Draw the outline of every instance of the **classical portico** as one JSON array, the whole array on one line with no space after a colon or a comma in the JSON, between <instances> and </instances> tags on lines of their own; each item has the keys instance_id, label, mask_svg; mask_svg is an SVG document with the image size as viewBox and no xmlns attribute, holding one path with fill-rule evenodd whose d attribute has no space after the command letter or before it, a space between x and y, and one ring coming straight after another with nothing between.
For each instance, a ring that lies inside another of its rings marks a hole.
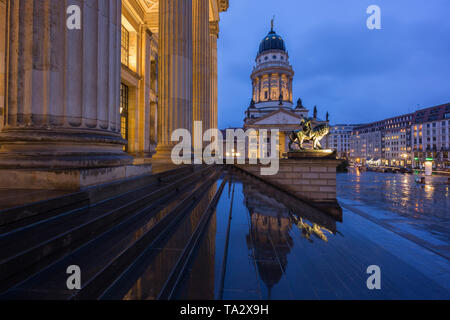
<instances>
[{"instance_id":1,"label":"classical portico","mask_svg":"<svg viewBox=\"0 0 450 320\"><path fill-rule=\"evenodd\" d=\"M0 0L0 19L6 23L0 26L0 74L2 78L0 89L0 164L1 188L76 188L152 172L147 160L157 151L155 158L169 160L172 145L171 134L176 129L183 128L191 131L195 120L203 121L205 130L217 125L217 45L219 13L228 10L228 0L137 0L79 1L82 17L80 30L70 30L66 27L67 11L66 2L58 0L38 1Z\"/></svg>"}]
</instances>

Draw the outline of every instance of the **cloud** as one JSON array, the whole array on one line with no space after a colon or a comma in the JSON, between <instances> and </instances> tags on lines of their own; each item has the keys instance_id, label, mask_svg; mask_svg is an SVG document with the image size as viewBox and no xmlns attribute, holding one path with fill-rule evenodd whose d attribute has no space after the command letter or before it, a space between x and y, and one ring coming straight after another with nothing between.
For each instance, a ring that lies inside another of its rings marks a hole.
<instances>
[{"instance_id":1,"label":"cloud","mask_svg":"<svg viewBox=\"0 0 450 320\"><path fill-rule=\"evenodd\" d=\"M448 1L436 0L432 2L399 0L393 1L373 1L357 0L337 1L329 0L313 1L279 0L276 6L270 0L240 0L230 3L230 10L222 16L219 44L219 106L220 126L242 126L245 111L251 98L251 84L249 78L260 41L268 32L272 15L276 14L275 29L285 40L290 56L290 61L296 73L294 80L294 99L301 97L307 106L318 105L320 114L329 111L333 122L354 123L374 121L415 110L418 104L424 107L450 102L450 40L450 20L447 16L450 6ZM381 8L382 30L367 30L366 25L366 7L378 3Z\"/></svg>"}]
</instances>

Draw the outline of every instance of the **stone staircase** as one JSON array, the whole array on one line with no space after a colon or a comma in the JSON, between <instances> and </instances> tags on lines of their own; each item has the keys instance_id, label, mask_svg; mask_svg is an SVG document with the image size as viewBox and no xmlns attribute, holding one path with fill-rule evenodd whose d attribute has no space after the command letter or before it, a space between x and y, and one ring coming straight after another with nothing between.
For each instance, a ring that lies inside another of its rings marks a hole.
<instances>
[{"instance_id":1,"label":"stone staircase","mask_svg":"<svg viewBox=\"0 0 450 320\"><path fill-rule=\"evenodd\" d=\"M183 250L174 250L173 264L165 266L167 275L152 287L154 299L171 299L178 288L222 192L225 181L218 189L216 183L222 172L220 168L212 166L188 166L156 174L88 189L66 196L0 212L0 299L122 299L143 271L155 265L159 255L176 242L182 245ZM81 269L81 290L68 290L66 283L68 277L67 268L74 265Z\"/></svg>"}]
</instances>

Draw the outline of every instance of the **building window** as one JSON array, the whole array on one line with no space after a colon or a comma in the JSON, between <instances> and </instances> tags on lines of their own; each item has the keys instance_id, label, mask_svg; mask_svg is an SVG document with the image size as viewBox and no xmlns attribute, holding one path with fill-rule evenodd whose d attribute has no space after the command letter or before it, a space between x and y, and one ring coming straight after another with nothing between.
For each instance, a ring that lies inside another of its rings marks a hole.
<instances>
[{"instance_id":1,"label":"building window","mask_svg":"<svg viewBox=\"0 0 450 320\"><path fill-rule=\"evenodd\" d=\"M129 88L125 84L121 83L120 98L120 104L121 126L121 132L123 139L128 140L128 106ZM124 150L127 151L127 147L124 147Z\"/></svg>"},{"instance_id":2,"label":"building window","mask_svg":"<svg viewBox=\"0 0 450 320\"><path fill-rule=\"evenodd\" d=\"M130 35L128 30L122 25L121 30L121 61L123 65L129 66L129 43Z\"/></svg>"}]
</instances>

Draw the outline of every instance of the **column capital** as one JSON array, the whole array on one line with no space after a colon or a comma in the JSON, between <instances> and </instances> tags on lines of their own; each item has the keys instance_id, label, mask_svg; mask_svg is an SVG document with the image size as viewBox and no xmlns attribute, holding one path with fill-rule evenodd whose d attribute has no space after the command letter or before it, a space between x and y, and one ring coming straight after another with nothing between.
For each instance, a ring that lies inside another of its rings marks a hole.
<instances>
[{"instance_id":1,"label":"column capital","mask_svg":"<svg viewBox=\"0 0 450 320\"><path fill-rule=\"evenodd\" d=\"M229 6L229 0L217 0L219 5L219 12L224 12L228 10Z\"/></svg>"},{"instance_id":2,"label":"column capital","mask_svg":"<svg viewBox=\"0 0 450 320\"><path fill-rule=\"evenodd\" d=\"M210 35L214 35L218 37L219 37L219 33L220 29L219 25L219 21L210 21L209 24L209 31Z\"/></svg>"}]
</instances>

